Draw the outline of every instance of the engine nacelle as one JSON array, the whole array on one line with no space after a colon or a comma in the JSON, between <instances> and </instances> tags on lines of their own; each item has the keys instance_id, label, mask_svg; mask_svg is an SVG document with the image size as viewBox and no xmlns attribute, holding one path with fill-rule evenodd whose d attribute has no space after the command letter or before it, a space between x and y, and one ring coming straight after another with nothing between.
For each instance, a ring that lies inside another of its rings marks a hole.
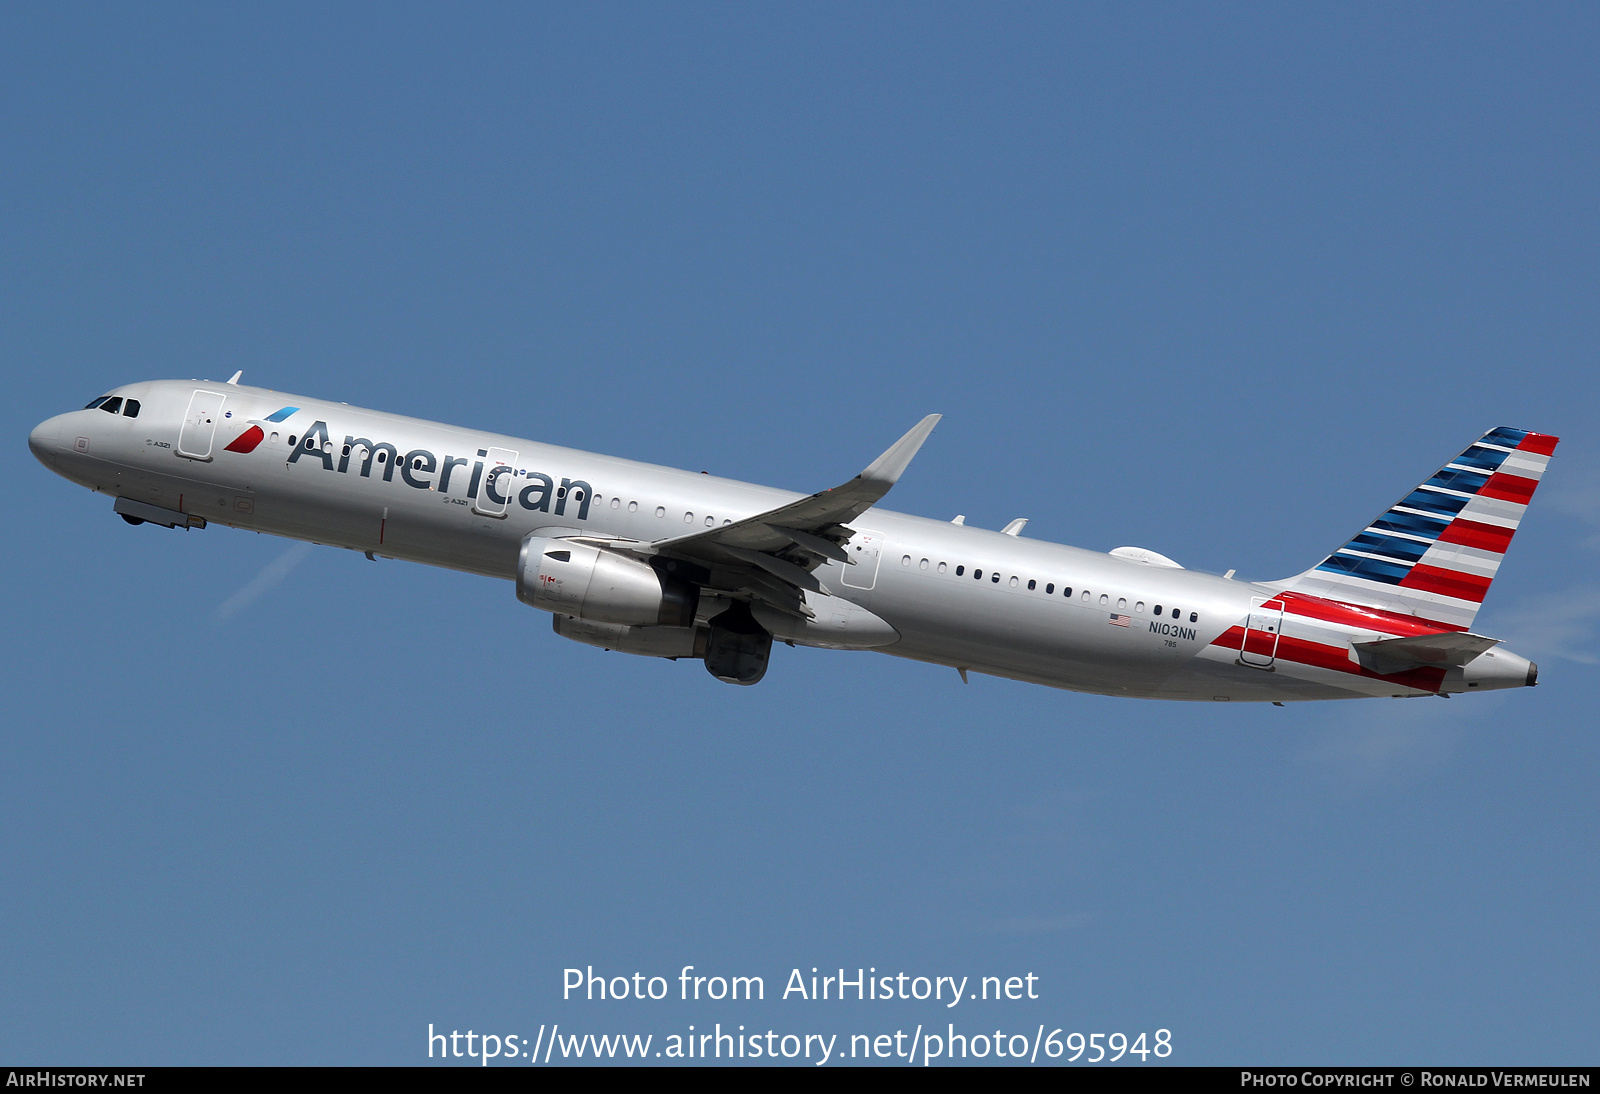
<instances>
[{"instance_id":1,"label":"engine nacelle","mask_svg":"<svg viewBox=\"0 0 1600 1094\"><path fill-rule=\"evenodd\" d=\"M564 638L609 650L639 655L676 659L684 657L703 658L706 650L708 630L703 627L650 626L642 627L590 621L557 614L553 616L553 631Z\"/></svg>"},{"instance_id":2,"label":"engine nacelle","mask_svg":"<svg viewBox=\"0 0 1600 1094\"><path fill-rule=\"evenodd\" d=\"M660 575L650 564L621 554L567 540L531 535L523 540L517 568L517 595L521 601L533 607L594 622L636 626L693 627L699 587Z\"/></svg>"}]
</instances>

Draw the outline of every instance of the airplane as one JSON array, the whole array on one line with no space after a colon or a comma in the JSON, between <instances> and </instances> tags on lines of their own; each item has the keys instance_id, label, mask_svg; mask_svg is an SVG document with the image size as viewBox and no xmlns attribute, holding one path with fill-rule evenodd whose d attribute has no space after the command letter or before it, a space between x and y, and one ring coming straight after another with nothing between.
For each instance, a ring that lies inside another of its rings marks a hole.
<instances>
[{"instance_id":1,"label":"airplane","mask_svg":"<svg viewBox=\"0 0 1600 1094\"><path fill-rule=\"evenodd\" d=\"M1154 699L1283 703L1340 698L1441 696L1536 685L1537 666L1470 628L1559 438L1509 427L1493 428L1322 561L1286 580L1248 581L1194 571L1153 550L1123 546L1106 554L1022 537L1022 518L998 532L878 508L940 419L929 414L850 482L809 495L243 385L239 372L225 383L167 380L129 384L38 425L28 439L34 455L57 475L115 499L113 509L129 523L188 530L218 524L509 580L522 603L552 613L554 633L582 644L640 655L701 660L718 681L749 686L764 678L775 639L788 645L875 651L956 669L1083 692Z\"/></svg>"}]
</instances>

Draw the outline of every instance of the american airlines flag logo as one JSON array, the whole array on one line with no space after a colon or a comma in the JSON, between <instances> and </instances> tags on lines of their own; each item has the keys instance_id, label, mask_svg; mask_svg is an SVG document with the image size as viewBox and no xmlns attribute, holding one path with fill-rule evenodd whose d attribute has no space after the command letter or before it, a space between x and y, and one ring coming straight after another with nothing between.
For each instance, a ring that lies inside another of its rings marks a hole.
<instances>
[{"instance_id":1,"label":"american airlines flag logo","mask_svg":"<svg viewBox=\"0 0 1600 1094\"><path fill-rule=\"evenodd\" d=\"M1437 624L1441 629L1464 630L1471 626L1557 444L1556 436L1497 426L1384 513L1356 537L1290 586L1295 591L1399 612Z\"/></svg>"},{"instance_id":2,"label":"american airlines flag logo","mask_svg":"<svg viewBox=\"0 0 1600 1094\"><path fill-rule=\"evenodd\" d=\"M1115 626L1128 627L1131 622L1131 617L1127 615L1112 613L1109 618L1109 623Z\"/></svg>"}]
</instances>

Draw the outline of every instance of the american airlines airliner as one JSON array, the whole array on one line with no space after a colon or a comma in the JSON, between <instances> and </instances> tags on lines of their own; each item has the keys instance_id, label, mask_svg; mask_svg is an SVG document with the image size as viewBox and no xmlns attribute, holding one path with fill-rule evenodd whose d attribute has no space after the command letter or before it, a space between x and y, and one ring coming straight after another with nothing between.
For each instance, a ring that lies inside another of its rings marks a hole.
<instances>
[{"instance_id":1,"label":"american airlines airliner","mask_svg":"<svg viewBox=\"0 0 1600 1094\"><path fill-rule=\"evenodd\" d=\"M1105 554L1022 537L1023 519L997 532L878 508L939 420L930 414L847 484L811 496L242 385L237 374L225 383L168 380L128 384L34 428L29 446L47 469L115 500L114 511L130 524L190 530L222 525L506 579L524 604L552 613L555 634L591 646L647 656L701 660L717 680L749 686L764 678L774 643L881 652L953 668L1080 691L1154 699L1284 702L1341 698L1441 695L1535 685L1538 667L1470 628L1558 441L1554 436L1506 427L1493 428L1330 555L1303 573L1277 581L1246 581L1193 571L1152 550L1125 546Z\"/></svg>"}]
</instances>

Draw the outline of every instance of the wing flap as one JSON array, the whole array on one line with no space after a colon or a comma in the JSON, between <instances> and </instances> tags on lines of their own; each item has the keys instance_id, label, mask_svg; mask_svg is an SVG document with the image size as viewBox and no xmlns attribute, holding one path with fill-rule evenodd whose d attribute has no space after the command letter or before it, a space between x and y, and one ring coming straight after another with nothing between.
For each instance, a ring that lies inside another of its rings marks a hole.
<instances>
[{"instance_id":1,"label":"wing flap","mask_svg":"<svg viewBox=\"0 0 1600 1094\"><path fill-rule=\"evenodd\" d=\"M721 544L719 549L736 558L754 565L787 583L811 591L822 592L820 584L810 571L785 560L757 551Z\"/></svg>"},{"instance_id":2,"label":"wing flap","mask_svg":"<svg viewBox=\"0 0 1600 1094\"><path fill-rule=\"evenodd\" d=\"M847 564L851 562L847 554L839 544L811 533L784 527L769 526L772 531L802 548L821 557Z\"/></svg>"}]
</instances>

